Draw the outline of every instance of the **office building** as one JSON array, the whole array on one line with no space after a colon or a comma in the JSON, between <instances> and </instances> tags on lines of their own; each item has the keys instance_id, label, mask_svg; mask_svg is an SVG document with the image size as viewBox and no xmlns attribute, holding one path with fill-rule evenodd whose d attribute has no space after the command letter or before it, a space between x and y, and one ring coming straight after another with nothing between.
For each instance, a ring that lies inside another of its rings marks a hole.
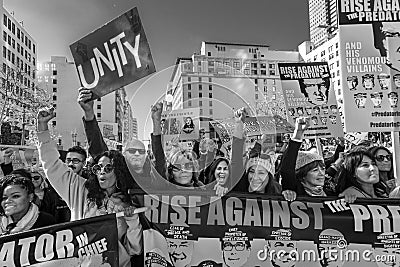
<instances>
[{"instance_id":1,"label":"office building","mask_svg":"<svg viewBox=\"0 0 400 267\"><path fill-rule=\"evenodd\" d=\"M285 109L277 66L277 62L298 62L300 57L298 52L270 50L267 45L238 44L211 42L202 42L200 53L193 54L190 58L178 58L166 92L168 101L166 105L168 109L200 108L200 127L208 131L210 120L224 119L233 116L233 111L244 106L250 107L253 114L264 115L277 114L285 117Z\"/></svg>"}]
</instances>

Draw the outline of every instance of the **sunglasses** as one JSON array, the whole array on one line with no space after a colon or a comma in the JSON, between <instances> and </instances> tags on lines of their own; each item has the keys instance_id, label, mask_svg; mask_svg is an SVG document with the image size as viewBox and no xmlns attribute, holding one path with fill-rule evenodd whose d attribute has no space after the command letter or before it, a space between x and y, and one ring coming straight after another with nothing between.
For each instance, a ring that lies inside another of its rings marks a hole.
<instances>
[{"instance_id":1,"label":"sunglasses","mask_svg":"<svg viewBox=\"0 0 400 267\"><path fill-rule=\"evenodd\" d=\"M38 175L36 176L32 176L32 179L38 181L36 180L40 180L42 177Z\"/></svg>"},{"instance_id":2,"label":"sunglasses","mask_svg":"<svg viewBox=\"0 0 400 267\"><path fill-rule=\"evenodd\" d=\"M385 157L387 160L387 161L391 161L392 159L392 155L388 154L389 155L380 155L375 157L376 160L380 162L384 161Z\"/></svg>"},{"instance_id":3,"label":"sunglasses","mask_svg":"<svg viewBox=\"0 0 400 267\"><path fill-rule=\"evenodd\" d=\"M97 175L101 173L102 169L104 169L104 172L107 173L111 173L113 171L114 167L113 168L112 164L109 163L104 166L97 164L95 164L92 168L92 170L93 174Z\"/></svg>"},{"instance_id":4,"label":"sunglasses","mask_svg":"<svg viewBox=\"0 0 400 267\"><path fill-rule=\"evenodd\" d=\"M66 163L68 164L72 162L74 164L78 164L82 162L80 159L76 158L70 159L72 158L66 158Z\"/></svg>"},{"instance_id":5,"label":"sunglasses","mask_svg":"<svg viewBox=\"0 0 400 267\"><path fill-rule=\"evenodd\" d=\"M146 150L144 149L130 148L125 151L132 154L136 154L136 152L137 152L142 155L144 155L146 152Z\"/></svg>"},{"instance_id":6,"label":"sunglasses","mask_svg":"<svg viewBox=\"0 0 400 267\"><path fill-rule=\"evenodd\" d=\"M172 168L179 171L185 170L188 171L192 171L194 170L194 166L193 162L188 162L183 164L179 164L177 163L172 165Z\"/></svg>"}]
</instances>

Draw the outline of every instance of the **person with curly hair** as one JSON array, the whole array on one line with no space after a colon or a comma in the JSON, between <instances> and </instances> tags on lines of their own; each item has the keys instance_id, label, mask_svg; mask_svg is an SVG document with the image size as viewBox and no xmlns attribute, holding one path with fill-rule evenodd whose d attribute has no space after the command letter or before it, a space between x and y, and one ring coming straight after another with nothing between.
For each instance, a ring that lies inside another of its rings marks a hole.
<instances>
[{"instance_id":1,"label":"person with curly hair","mask_svg":"<svg viewBox=\"0 0 400 267\"><path fill-rule=\"evenodd\" d=\"M4 235L22 232L55 224L55 220L53 216L47 213L39 211L39 207L34 202L34 187L29 172L24 171L22 172L16 172L19 170L15 170L16 173L11 173L0 180L0 197L1 201L0 210L0 234Z\"/></svg>"},{"instance_id":2,"label":"person with curly hair","mask_svg":"<svg viewBox=\"0 0 400 267\"><path fill-rule=\"evenodd\" d=\"M142 251L142 227L139 221L138 215L133 213L135 209L128 197L126 178L129 172L123 155L117 151L108 151L101 154L96 158L95 164L92 168L93 174L87 180L74 172L64 163L60 160L56 145L50 138L50 134L48 128L48 123L55 115L53 108L50 109L42 109L38 112L37 121L37 131L39 156L42 163L45 174L50 183L67 204L71 210L71 221L102 215L123 212L124 216L118 217L117 221L119 248L119 266L130 266L131 256L139 255Z\"/></svg>"}]
</instances>

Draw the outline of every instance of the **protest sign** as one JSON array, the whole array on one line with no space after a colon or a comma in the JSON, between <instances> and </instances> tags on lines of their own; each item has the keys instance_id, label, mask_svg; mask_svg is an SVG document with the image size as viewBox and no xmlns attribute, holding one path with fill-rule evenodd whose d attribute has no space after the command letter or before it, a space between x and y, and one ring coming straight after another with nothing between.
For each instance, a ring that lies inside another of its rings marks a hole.
<instances>
[{"instance_id":1,"label":"protest sign","mask_svg":"<svg viewBox=\"0 0 400 267\"><path fill-rule=\"evenodd\" d=\"M105 25L74 43L70 47L82 86L89 89L93 92L93 98L98 98L148 75L155 72L155 67L142 23L139 16L137 8L133 8Z\"/></svg>"},{"instance_id":2,"label":"protest sign","mask_svg":"<svg viewBox=\"0 0 400 267\"><path fill-rule=\"evenodd\" d=\"M107 122L98 122L99 128L101 132L103 137L106 138L110 139L114 139L118 137L118 125L117 123Z\"/></svg>"},{"instance_id":3,"label":"protest sign","mask_svg":"<svg viewBox=\"0 0 400 267\"><path fill-rule=\"evenodd\" d=\"M102 266L107 267L114 266L118 266L118 239L116 219L115 213L72 222L54 225L25 232L0 237L0 266L35 266L39 267L50 266Z\"/></svg>"},{"instance_id":4,"label":"protest sign","mask_svg":"<svg viewBox=\"0 0 400 267\"><path fill-rule=\"evenodd\" d=\"M199 138L199 125L200 127L199 108L189 108L187 109L181 109L163 112L161 117L162 117L161 123L163 136L175 137L179 137L179 140L195 140Z\"/></svg>"},{"instance_id":5,"label":"protest sign","mask_svg":"<svg viewBox=\"0 0 400 267\"><path fill-rule=\"evenodd\" d=\"M38 167L40 163L37 148L35 147L26 146L12 145L0 145L0 149L2 153L6 148L10 148L14 150L14 152L11 158L13 169L25 168Z\"/></svg>"},{"instance_id":6,"label":"protest sign","mask_svg":"<svg viewBox=\"0 0 400 267\"><path fill-rule=\"evenodd\" d=\"M400 91L400 67L398 59L396 59L400 45L400 22L398 1L386 1L380 0L370 1L364 0L355 6L349 1L340 0L339 5L339 21L341 61L341 70L344 106L345 124L346 131L380 132L387 131L400 131L400 110L398 104L398 95Z\"/></svg>"},{"instance_id":7,"label":"protest sign","mask_svg":"<svg viewBox=\"0 0 400 267\"><path fill-rule=\"evenodd\" d=\"M323 266L329 255L320 252L327 248L338 257L330 261L331 266L342 266L343 262L352 263L356 266L376 266L370 264L375 262L373 257L379 255L397 255L392 262L400 262L398 253L400 245L400 223L398 219L399 208L397 201L385 200L374 201L363 200L349 205L343 199L311 198L288 202L279 197L230 194L222 198L197 195L193 193L185 195L176 194L172 195L163 194L145 195L143 201L145 206L152 207L145 215L153 226L144 229L144 249L146 266L293 266ZM273 249L276 253L286 248L286 258L272 257ZM209 198L209 205L195 206L196 203L204 202L203 198ZM212 265L203 265L206 261ZM279 261L287 263L280 265Z\"/></svg>"},{"instance_id":8,"label":"protest sign","mask_svg":"<svg viewBox=\"0 0 400 267\"><path fill-rule=\"evenodd\" d=\"M338 111L335 92L330 80L330 74L327 62L321 63L278 63L278 67L282 84L283 94L287 111L287 117L289 122L294 124L296 117L309 116L311 119L311 125L303 135L308 138L323 137L343 137L343 131L340 117Z\"/></svg>"},{"instance_id":9,"label":"protest sign","mask_svg":"<svg viewBox=\"0 0 400 267\"><path fill-rule=\"evenodd\" d=\"M293 132L294 128L293 126L289 124L286 120L276 114L275 116L264 116L250 117L246 117L244 124L247 136L249 137L254 136L258 136L264 134L272 134ZM233 132L235 125L234 118L229 118L221 120L210 121L210 123L215 130L217 132L223 143L229 142Z\"/></svg>"}]
</instances>

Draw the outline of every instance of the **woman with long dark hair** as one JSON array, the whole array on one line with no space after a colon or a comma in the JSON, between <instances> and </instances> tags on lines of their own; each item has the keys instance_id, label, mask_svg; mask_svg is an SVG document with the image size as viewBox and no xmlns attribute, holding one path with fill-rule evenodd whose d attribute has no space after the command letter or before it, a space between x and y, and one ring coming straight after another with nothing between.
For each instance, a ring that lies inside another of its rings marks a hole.
<instances>
[{"instance_id":1,"label":"woman with long dark hair","mask_svg":"<svg viewBox=\"0 0 400 267\"><path fill-rule=\"evenodd\" d=\"M124 157L119 151L107 151L98 156L92 169L93 175L86 179L73 172L70 168L59 159L59 155L55 143L50 140L50 134L48 130L48 123L55 115L53 109L39 111L38 118L37 134L39 143L38 149L40 158L47 178L54 188L71 209L71 221L75 220L108 214L123 212L124 216L117 218L118 235L119 245L119 266L130 266L130 260L131 256L138 255L142 252L142 228L137 214L134 214L134 208L128 196L126 179L129 173Z\"/></svg>"},{"instance_id":2,"label":"woman with long dark hair","mask_svg":"<svg viewBox=\"0 0 400 267\"><path fill-rule=\"evenodd\" d=\"M392 153L386 147L382 146L377 146L369 148L369 152L371 153L375 160L379 171L379 181L385 189L387 194L388 194L395 188L396 184L396 179L394 175L393 160Z\"/></svg>"},{"instance_id":3,"label":"woman with long dark hair","mask_svg":"<svg viewBox=\"0 0 400 267\"><path fill-rule=\"evenodd\" d=\"M379 186L379 171L374 157L365 147L357 147L347 154L339 174L337 189L339 196L345 196L348 202L352 202L357 198L387 198L388 194Z\"/></svg>"}]
</instances>

